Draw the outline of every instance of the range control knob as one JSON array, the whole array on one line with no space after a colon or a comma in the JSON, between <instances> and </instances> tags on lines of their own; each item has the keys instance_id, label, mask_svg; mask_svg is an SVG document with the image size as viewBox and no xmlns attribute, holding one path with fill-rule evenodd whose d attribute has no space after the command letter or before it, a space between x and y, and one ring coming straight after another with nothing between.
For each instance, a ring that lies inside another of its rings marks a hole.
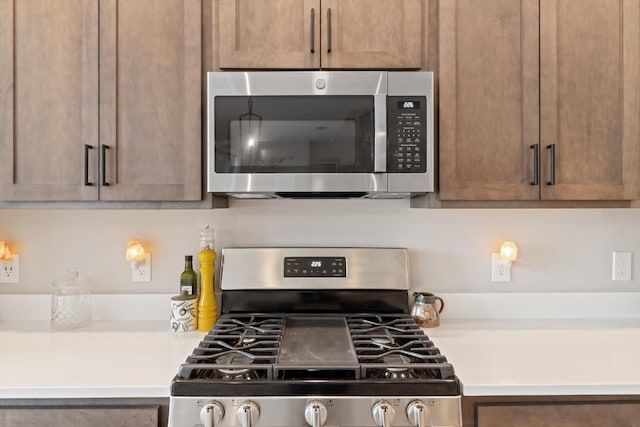
<instances>
[{"instance_id":1,"label":"range control knob","mask_svg":"<svg viewBox=\"0 0 640 427\"><path fill-rule=\"evenodd\" d=\"M218 425L224 416L224 410L223 406L219 403L215 401L211 401L202 407L200 414L201 421L205 427L213 427Z\"/></svg>"},{"instance_id":2,"label":"range control knob","mask_svg":"<svg viewBox=\"0 0 640 427\"><path fill-rule=\"evenodd\" d=\"M240 405L237 411L237 417L239 422L242 427L252 427L258 419L260 413L258 405L251 401L247 401Z\"/></svg>"},{"instance_id":3,"label":"range control knob","mask_svg":"<svg viewBox=\"0 0 640 427\"><path fill-rule=\"evenodd\" d=\"M308 403L305 409L305 419L308 424L313 427L319 427L325 424L327 417L327 411L326 406L322 403L318 401L313 401Z\"/></svg>"},{"instance_id":4,"label":"range control knob","mask_svg":"<svg viewBox=\"0 0 640 427\"><path fill-rule=\"evenodd\" d=\"M419 401L412 401L407 407L407 416L410 422L417 427L427 427L432 425L430 411L428 407L423 403Z\"/></svg>"},{"instance_id":5,"label":"range control knob","mask_svg":"<svg viewBox=\"0 0 640 427\"><path fill-rule=\"evenodd\" d=\"M390 403L383 400L381 400L374 405L372 409L372 414L374 419L378 426L383 427L391 427L392 422L395 417L395 410Z\"/></svg>"}]
</instances>

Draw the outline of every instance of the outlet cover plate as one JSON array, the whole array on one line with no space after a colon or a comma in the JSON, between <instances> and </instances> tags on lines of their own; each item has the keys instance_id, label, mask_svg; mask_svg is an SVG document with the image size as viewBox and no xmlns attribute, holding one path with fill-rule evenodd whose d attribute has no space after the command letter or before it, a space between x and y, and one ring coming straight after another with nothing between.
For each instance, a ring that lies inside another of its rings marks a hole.
<instances>
[{"instance_id":1,"label":"outlet cover plate","mask_svg":"<svg viewBox=\"0 0 640 427\"><path fill-rule=\"evenodd\" d=\"M612 273L612 280L617 281L631 281L632 263L632 252L613 252Z\"/></svg>"},{"instance_id":2,"label":"outlet cover plate","mask_svg":"<svg viewBox=\"0 0 640 427\"><path fill-rule=\"evenodd\" d=\"M151 253L145 253L145 261L132 267L132 282L151 282Z\"/></svg>"},{"instance_id":3,"label":"outlet cover plate","mask_svg":"<svg viewBox=\"0 0 640 427\"><path fill-rule=\"evenodd\" d=\"M492 253L491 276L491 282L510 282L511 280L510 276L511 266L510 262L502 259L498 253Z\"/></svg>"},{"instance_id":4,"label":"outlet cover plate","mask_svg":"<svg viewBox=\"0 0 640 427\"><path fill-rule=\"evenodd\" d=\"M19 283L19 255L12 255L11 260L4 260L0 261L0 283Z\"/></svg>"}]
</instances>

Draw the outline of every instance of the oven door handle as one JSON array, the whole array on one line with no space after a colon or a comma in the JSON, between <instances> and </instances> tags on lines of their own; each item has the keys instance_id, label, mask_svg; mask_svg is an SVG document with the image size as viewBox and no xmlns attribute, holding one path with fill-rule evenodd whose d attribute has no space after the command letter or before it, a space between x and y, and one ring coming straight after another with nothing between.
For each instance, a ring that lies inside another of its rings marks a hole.
<instances>
[{"instance_id":1,"label":"oven door handle","mask_svg":"<svg viewBox=\"0 0 640 427\"><path fill-rule=\"evenodd\" d=\"M387 171L387 133L386 100L386 95L374 95L374 166L374 173L383 173Z\"/></svg>"}]
</instances>

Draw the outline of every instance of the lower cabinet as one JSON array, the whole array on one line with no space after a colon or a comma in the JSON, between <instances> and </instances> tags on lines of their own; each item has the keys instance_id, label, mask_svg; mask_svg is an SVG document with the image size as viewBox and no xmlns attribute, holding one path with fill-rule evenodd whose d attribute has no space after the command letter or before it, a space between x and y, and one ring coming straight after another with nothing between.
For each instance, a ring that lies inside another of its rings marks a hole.
<instances>
[{"instance_id":1,"label":"lower cabinet","mask_svg":"<svg viewBox=\"0 0 640 427\"><path fill-rule=\"evenodd\" d=\"M640 427L640 396L587 396L509 397L498 396L494 397L463 397L463 418L465 427Z\"/></svg>"},{"instance_id":2,"label":"lower cabinet","mask_svg":"<svg viewBox=\"0 0 640 427\"><path fill-rule=\"evenodd\" d=\"M35 399L21 400L0 401L0 426L22 427L33 426L62 427L115 427L162 427L167 426L168 409L168 399Z\"/></svg>"}]
</instances>

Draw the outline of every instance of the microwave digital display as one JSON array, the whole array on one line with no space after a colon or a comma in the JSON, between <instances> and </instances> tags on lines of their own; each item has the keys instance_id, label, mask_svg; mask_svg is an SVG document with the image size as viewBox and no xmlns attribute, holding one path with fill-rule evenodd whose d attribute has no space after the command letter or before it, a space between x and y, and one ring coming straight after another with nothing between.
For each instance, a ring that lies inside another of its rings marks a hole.
<instances>
[{"instance_id":1,"label":"microwave digital display","mask_svg":"<svg viewBox=\"0 0 640 427\"><path fill-rule=\"evenodd\" d=\"M420 101L406 100L400 100L402 101L398 101L398 109L402 110L409 109L420 109Z\"/></svg>"}]
</instances>

